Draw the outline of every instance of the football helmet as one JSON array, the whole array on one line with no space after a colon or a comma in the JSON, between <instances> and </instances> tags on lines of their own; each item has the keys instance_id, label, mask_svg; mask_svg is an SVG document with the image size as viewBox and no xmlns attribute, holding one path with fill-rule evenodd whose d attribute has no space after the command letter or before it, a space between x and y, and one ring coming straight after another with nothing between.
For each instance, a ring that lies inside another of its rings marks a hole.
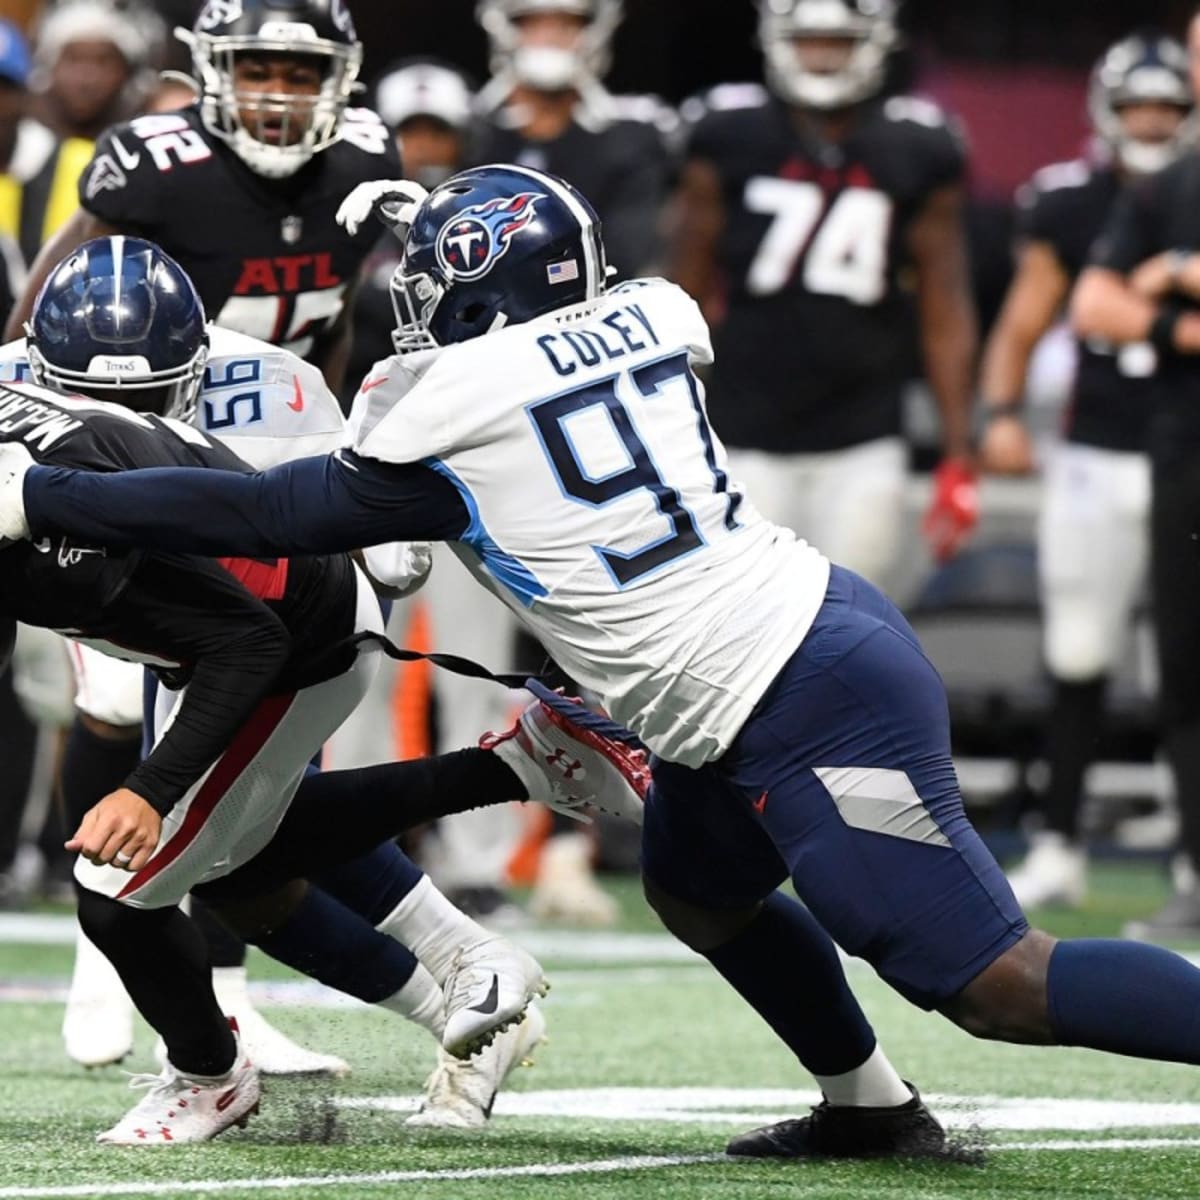
<instances>
[{"instance_id":1,"label":"football helmet","mask_svg":"<svg viewBox=\"0 0 1200 1200\"><path fill-rule=\"evenodd\" d=\"M613 35L623 16L621 0L479 0L476 17L489 37L492 72L510 85L522 84L541 91L559 91L572 88L583 89L595 84L607 71L611 61L610 47ZM519 22L520 18L542 12L562 12L582 17L586 22L577 47L570 49L548 46L529 46L523 44Z\"/></svg>"},{"instance_id":2,"label":"football helmet","mask_svg":"<svg viewBox=\"0 0 1200 1200\"><path fill-rule=\"evenodd\" d=\"M287 177L340 138L344 112L356 85L362 58L362 47L344 0L207 0L191 31L176 28L176 35L191 48L194 72L200 84L202 121L211 133L227 143L254 172L268 178ZM253 53L320 59L323 81L316 97L280 92L237 92L233 66L238 55ZM258 136L266 120L284 120L276 143Z\"/></svg>"},{"instance_id":3,"label":"football helmet","mask_svg":"<svg viewBox=\"0 0 1200 1200\"><path fill-rule=\"evenodd\" d=\"M772 90L784 101L812 109L834 110L856 104L878 93L884 84L889 55L899 43L894 0L760 0L759 37L765 55L766 79ZM806 38L845 39L849 44L848 58L839 69L819 72L806 66L795 43Z\"/></svg>"},{"instance_id":4,"label":"football helmet","mask_svg":"<svg viewBox=\"0 0 1200 1200\"><path fill-rule=\"evenodd\" d=\"M566 182L545 172L511 165L490 165L459 172L431 192L416 211L406 236L401 261L391 280L391 296L398 324L392 336L399 354L457 343L573 305L598 298L605 290L607 271L598 215L587 200Z\"/></svg>"},{"instance_id":5,"label":"football helmet","mask_svg":"<svg viewBox=\"0 0 1200 1200\"><path fill-rule=\"evenodd\" d=\"M1123 38L1109 49L1093 70L1089 90L1089 113L1096 132L1121 167L1134 174L1147 174L1164 168L1194 141L1196 130L1196 117L1190 81L1187 49L1175 39L1153 30ZM1178 107L1186 116L1172 136L1162 141L1141 140L1132 136L1123 125L1120 111L1124 106L1139 103L1162 103Z\"/></svg>"},{"instance_id":6,"label":"football helmet","mask_svg":"<svg viewBox=\"0 0 1200 1200\"><path fill-rule=\"evenodd\" d=\"M188 421L193 416L204 373L209 342L203 306L188 275L155 244L132 237L114 236L86 241L53 269L39 292L25 330L31 374L36 383L121 404L133 409Z\"/></svg>"}]
</instances>

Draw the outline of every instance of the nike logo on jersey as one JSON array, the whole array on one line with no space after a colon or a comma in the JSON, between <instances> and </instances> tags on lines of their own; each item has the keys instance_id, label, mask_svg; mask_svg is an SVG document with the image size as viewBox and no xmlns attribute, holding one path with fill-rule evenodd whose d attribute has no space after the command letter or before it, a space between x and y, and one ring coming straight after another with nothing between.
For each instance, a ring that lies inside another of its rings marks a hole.
<instances>
[{"instance_id":1,"label":"nike logo on jersey","mask_svg":"<svg viewBox=\"0 0 1200 1200\"><path fill-rule=\"evenodd\" d=\"M112 136L111 141L119 161L124 168L131 171L137 167L140 161L140 152L129 152L116 136Z\"/></svg>"},{"instance_id":2,"label":"nike logo on jersey","mask_svg":"<svg viewBox=\"0 0 1200 1200\"><path fill-rule=\"evenodd\" d=\"M294 397L292 400L287 402L287 407L293 411L298 413L303 411L305 402L303 394L298 376L293 375Z\"/></svg>"},{"instance_id":3,"label":"nike logo on jersey","mask_svg":"<svg viewBox=\"0 0 1200 1200\"><path fill-rule=\"evenodd\" d=\"M498 977L494 972L491 987L487 996L481 1004L471 1007L470 1011L474 1011L484 1014L489 1014L495 1012L498 1007Z\"/></svg>"},{"instance_id":4,"label":"nike logo on jersey","mask_svg":"<svg viewBox=\"0 0 1200 1200\"><path fill-rule=\"evenodd\" d=\"M751 803L756 812L761 815L765 809L768 795L768 791L764 791L757 799Z\"/></svg>"},{"instance_id":5,"label":"nike logo on jersey","mask_svg":"<svg viewBox=\"0 0 1200 1200\"><path fill-rule=\"evenodd\" d=\"M366 381L361 385L360 392L365 393L387 382L387 375Z\"/></svg>"},{"instance_id":6,"label":"nike logo on jersey","mask_svg":"<svg viewBox=\"0 0 1200 1200\"><path fill-rule=\"evenodd\" d=\"M42 538L41 540L31 542L33 549L42 554L47 554L51 552L52 548L52 544L50 538Z\"/></svg>"}]
</instances>

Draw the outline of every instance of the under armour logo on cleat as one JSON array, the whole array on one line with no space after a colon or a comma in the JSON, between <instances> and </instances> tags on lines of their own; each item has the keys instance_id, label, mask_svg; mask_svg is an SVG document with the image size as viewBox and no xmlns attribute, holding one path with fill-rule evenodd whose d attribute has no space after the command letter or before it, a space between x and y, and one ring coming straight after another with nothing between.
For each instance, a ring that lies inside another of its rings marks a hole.
<instances>
[{"instance_id":1,"label":"under armour logo on cleat","mask_svg":"<svg viewBox=\"0 0 1200 1200\"><path fill-rule=\"evenodd\" d=\"M568 780L573 779L578 771L580 779L586 775L581 760L569 760L563 748L556 748L554 754L545 756L547 763L562 770L563 777Z\"/></svg>"},{"instance_id":2,"label":"under armour logo on cleat","mask_svg":"<svg viewBox=\"0 0 1200 1200\"><path fill-rule=\"evenodd\" d=\"M494 972L491 986L487 996L481 1004L471 1007L470 1011L478 1012L486 1015L495 1012L498 1007L498 977Z\"/></svg>"}]
</instances>

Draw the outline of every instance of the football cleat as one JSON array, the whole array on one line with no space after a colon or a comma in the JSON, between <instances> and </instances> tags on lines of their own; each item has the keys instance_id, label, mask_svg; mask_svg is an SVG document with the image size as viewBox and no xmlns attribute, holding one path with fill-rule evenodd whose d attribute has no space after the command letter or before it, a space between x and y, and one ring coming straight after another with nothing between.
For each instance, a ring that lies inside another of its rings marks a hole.
<instances>
[{"instance_id":1,"label":"football cleat","mask_svg":"<svg viewBox=\"0 0 1200 1200\"><path fill-rule=\"evenodd\" d=\"M81 930L77 928L75 958L62 1027L64 1046L68 1056L83 1067L92 1068L118 1063L132 1051L134 1040L134 1007L114 967Z\"/></svg>"},{"instance_id":2,"label":"football cleat","mask_svg":"<svg viewBox=\"0 0 1200 1200\"><path fill-rule=\"evenodd\" d=\"M586 819L580 810L587 805L641 823L645 798L651 781L646 753L613 736L614 732L629 740L633 736L576 701L539 687L536 700L524 709L513 728L504 734L486 733L480 740L480 746L496 752L525 785L529 798L576 819Z\"/></svg>"},{"instance_id":3,"label":"football cleat","mask_svg":"<svg viewBox=\"0 0 1200 1200\"><path fill-rule=\"evenodd\" d=\"M598 884L591 864L593 845L586 833L554 833L541 848L537 879L529 903L529 912L538 919L586 926L605 927L614 925L619 915L618 903Z\"/></svg>"},{"instance_id":4,"label":"football cleat","mask_svg":"<svg viewBox=\"0 0 1200 1200\"><path fill-rule=\"evenodd\" d=\"M491 1044L469 1059L456 1058L439 1049L439 1063L427 1081L420 1109L405 1121L407 1126L446 1129L476 1129L482 1127L490 1117L496 1094L516 1067L533 1065L532 1053L544 1039L545 1019L537 1005L531 1002L523 1019L495 1037Z\"/></svg>"},{"instance_id":5,"label":"football cleat","mask_svg":"<svg viewBox=\"0 0 1200 1200\"><path fill-rule=\"evenodd\" d=\"M236 1040L235 1062L230 1071L218 1077L187 1076L168 1063L159 1075L137 1074L130 1078L130 1087L148 1089L146 1095L112 1128L98 1135L96 1141L102 1144L130 1146L160 1146L209 1141L233 1125L243 1127L259 1109L260 1091L259 1074L247 1055L238 1033L236 1022L230 1021Z\"/></svg>"},{"instance_id":6,"label":"football cleat","mask_svg":"<svg viewBox=\"0 0 1200 1200\"><path fill-rule=\"evenodd\" d=\"M921 1100L918 1091L909 1083L912 1099L897 1107L834 1106L823 1100L807 1117L784 1121L737 1136L727 1144L726 1153L732 1156L791 1158L833 1158L856 1159L915 1157L975 1161L977 1154L947 1141L943 1128Z\"/></svg>"},{"instance_id":7,"label":"football cleat","mask_svg":"<svg viewBox=\"0 0 1200 1200\"><path fill-rule=\"evenodd\" d=\"M530 955L504 938L491 936L459 949L455 954L444 987L446 1018L442 1039L443 1048L454 1057L464 1060L487 1046L500 1033L522 1019L532 999L547 994L549 987L539 963Z\"/></svg>"},{"instance_id":8,"label":"football cleat","mask_svg":"<svg viewBox=\"0 0 1200 1200\"><path fill-rule=\"evenodd\" d=\"M1009 882L1019 904L1025 909L1047 905L1080 906L1086 894L1087 855L1083 849L1069 841L1063 834L1045 830L1033 836L1028 856L1009 874Z\"/></svg>"}]
</instances>

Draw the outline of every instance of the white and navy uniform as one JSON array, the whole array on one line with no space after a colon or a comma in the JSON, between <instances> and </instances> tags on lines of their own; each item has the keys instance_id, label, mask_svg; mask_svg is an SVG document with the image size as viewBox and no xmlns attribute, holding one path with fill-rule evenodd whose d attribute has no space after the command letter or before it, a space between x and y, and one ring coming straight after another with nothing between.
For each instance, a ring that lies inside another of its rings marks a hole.
<instances>
[{"instance_id":1,"label":"white and navy uniform","mask_svg":"<svg viewBox=\"0 0 1200 1200\"><path fill-rule=\"evenodd\" d=\"M952 996L1027 930L1003 875L964 816L952 762L945 691L902 616L881 593L788 530L764 519L730 476L724 448L711 430L696 369L711 359L708 330L695 303L673 284L645 281L621 286L600 299L447 348L393 358L354 403L351 444L335 457L297 462L254 477L214 471L135 472L110 477L35 467L24 478L25 509L34 537L59 528L115 546L170 544L175 536L193 552L301 551L409 537L448 540L476 579L501 599L562 664L655 752L642 846L645 872L670 893L711 908L747 906L771 894L789 875L809 908L844 949L869 959L887 980L916 1002L933 1006ZM165 504L195 506L206 518L179 531L161 515Z\"/></svg>"},{"instance_id":2,"label":"white and navy uniform","mask_svg":"<svg viewBox=\"0 0 1200 1200\"><path fill-rule=\"evenodd\" d=\"M789 106L757 84L724 84L684 106L692 122L685 157L710 167L719 177L725 219L714 250L724 313L714 332L715 362L710 383L712 423L729 448L731 465L765 515L814 539L831 557L877 581L887 577L902 546L908 451L901 427L905 382L919 373L917 323L904 275L911 267L909 232L933 193L964 182L967 156L953 123L934 102L902 95L863 105L849 134L839 143L824 142L799 127Z\"/></svg>"},{"instance_id":3,"label":"white and navy uniform","mask_svg":"<svg viewBox=\"0 0 1200 1200\"><path fill-rule=\"evenodd\" d=\"M232 450L240 459L259 470L293 459L329 452L343 444L346 424L338 404L316 368L286 350L228 329L210 328L211 347L193 423ZM82 713L107 724L125 726L141 725L143 718L143 671L79 642L67 641L76 684L75 705ZM0 347L0 382L18 382L30 379L24 338Z\"/></svg>"},{"instance_id":4,"label":"white and navy uniform","mask_svg":"<svg viewBox=\"0 0 1200 1200\"><path fill-rule=\"evenodd\" d=\"M28 624L56 630L107 654L151 668L161 681L152 749L125 782L164 816L158 848L145 867L136 874L78 859L75 874L80 885L139 908L175 905L196 885L223 876L253 857L269 842L314 754L363 696L379 655L351 644L357 633L382 629L378 605L365 577L346 556L204 560L169 551L117 553L56 537L1 549L0 611ZM113 471L138 466L205 466L247 471L246 463L195 429L99 402L74 399L26 384L0 387L0 440L22 442L38 461Z\"/></svg>"},{"instance_id":5,"label":"white and navy uniform","mask_svg":"<svg viewBox=\"0 0 1200 1200\"><path fill-rule=\"evenodd\" d=\"M1076 369L1064 419L1062 440L1051 449L1046 462L1038 534L1039 565L1046 662L1053 676L1067 682L1088 682L1111 671L1122 651L1148 567L1151 482L1146 440L1152 413L1156 352L1147 344L1135 344L1118 349L1091 341L1078 343ZM1114 168L1078 160L1046 166L1018 194L1018 232L1023 239L1048 247L1069 279L1075 281L1122 188Z\"/></svg>"}]
</instances>

